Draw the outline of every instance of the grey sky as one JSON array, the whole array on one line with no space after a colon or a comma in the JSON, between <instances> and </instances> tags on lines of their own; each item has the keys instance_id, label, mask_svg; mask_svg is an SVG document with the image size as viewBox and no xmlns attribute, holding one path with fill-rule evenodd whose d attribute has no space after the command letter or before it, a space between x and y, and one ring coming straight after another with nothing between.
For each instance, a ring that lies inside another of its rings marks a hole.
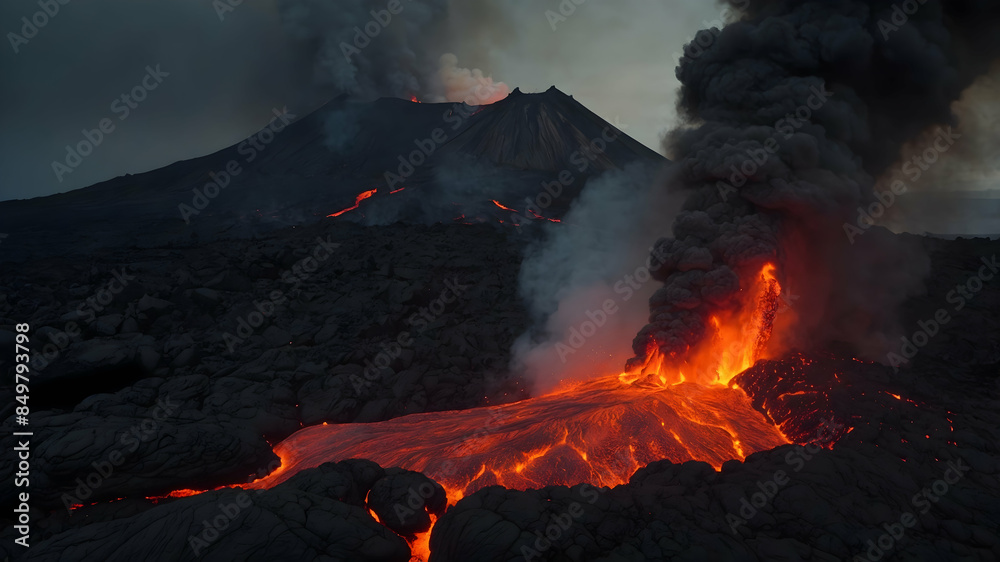
<instances>
[{"instance_id":1,"label":"grey sky","mask_svg":"<svg viewBox=\"0 0 1000 562\"><path fill-rule=\"evenodd\" d=\"M23 20L41 11L38 0L4 0L0 5L0 27L6 39L0 47L0 103L3 127L0 131L0 200L46 195L79 188L126 173L137 173L208 153L239 141L270 121L272 108L285 106L300 116L319 105L331 94L316 86L315 62L283 25L276 0L245 0L220 20L210 0L68 0L53 17L14 53L9 33L22 33ZM677 54L698 29L721 21L723 9L711 0L586 0L553 29L545 11L574 4L572 0L451 0L448 40L428 39L430 53L454 51L463 67L480 67L495 79L530 93L555 85L610 121L619 120L631 135L659 152L660 134L673 124L677 82L673 74ZM108 117L116 127L90 155L58 181L51 162L66 160L66 145L83 141L82 129L96 129ZM113 101L141 84L148 64L170 74L122 121L112 108ZM354 0L286 0L331 10Z\"/></svg>"},{"instance_id":2,"label":"grey sky","mask_svg":"<svg viewBox=\"0 0 1000 562\"><path fill-rule=\"evenodd\" d=\"M313 89L312 64L290 43L273 0L245 0L220 22L209 0L162 0L146 2L127 0L68 1L15 55L7 33L22 33L23 21L41 10L37 0L5 0L0 6L0 28L6 38L0 52L3 127L0 131L0 200L45 195L82 187L122 174L140 172L223 148L247 136L270 120L272 107L288 106L295 113L304 113L320 104L323 97ZM711 1L667 2L588 0L553 31L545 14L546 9L558 10L558 0L502 3L508 21L491 29L488 21L466 22L456 17L458 44L448 46L464 65L481 65L488 74L524 91L541 91L554 84L606 118L619 118L630 134L657 150L659 133L671 123L675 84L672 56L704 21L719 18L719 8ZM78 167L58 181L51 162L66 159L66 146L83 140L82 130L97 128L102 118L111 118L116 127ZM149 64L171 74L123 119L111 109L112 101L141 83ZM468 9L460 3L452 7L460 15Z\"/></svg>"}]
</instances>

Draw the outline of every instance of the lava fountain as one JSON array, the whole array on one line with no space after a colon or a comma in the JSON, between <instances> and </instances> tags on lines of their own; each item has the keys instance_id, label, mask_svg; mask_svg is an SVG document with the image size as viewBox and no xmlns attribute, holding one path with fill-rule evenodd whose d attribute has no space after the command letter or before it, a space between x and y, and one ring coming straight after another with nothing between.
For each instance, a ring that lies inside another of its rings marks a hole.
<instances>
[{"instance_id":1,"label":"lava fountain","mask_svg":"<svg viewBox=\"0 0 1000 562\"><path fill-rule=\"evenodd\" d=\"M397 466L426 474L444 486L451 502L484 487L498 484L515 490L587 482L605 487L625 483L636 469L663 458L676 462L700 460L719 468L727 460L744 458L751 453L772 448L788 442L778 429L753 407L743 390L729 386L730 379L762 357L770 337L780 289L773 264L767 264L747 291L746 305L725 317L713 316L714 334L676 369L656 357L634 372L602 376L517 403L468 410L417 414L377 423L324 425L302 429L274 447L283 464L278 470L250 485L255 488L270 488L302 470L328 462L361 457L386 466Z\"/></svg>"}]
</instances>

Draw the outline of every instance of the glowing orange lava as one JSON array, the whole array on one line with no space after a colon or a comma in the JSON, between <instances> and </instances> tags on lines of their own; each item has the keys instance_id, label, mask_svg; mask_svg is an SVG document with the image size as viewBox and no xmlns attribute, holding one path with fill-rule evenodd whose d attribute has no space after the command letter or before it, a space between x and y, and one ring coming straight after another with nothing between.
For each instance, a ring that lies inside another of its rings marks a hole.
<instances>
[{"instance_id":1,"label":"glowing orange lava","mask_svg":"<svg viewBox=\"0 0 1000 562\"><path fill-rule=\"evenodd\" d=\"M699 460L719 469L724 462L789 443L780 430L752 405L748 395L729 380L764 357L771 335L781 289L774 264L767 264L747 285L742 306L711 316L709 337L680 361L655 354L638 370L617 375L601 375L545 395L505 405L466 410L415 414L377 423L325 424L304 428L273 447L282 464L278 470L247 485L251 488L271 488L303 470L329 462L355 458L369 459L385 467L399 467L424 473L447 489L449 504L491 484L521 490L556 485L587 483L603 487L624 484L636 470L652 462L666 459L676 463ZM429 555L429 531L409 540L414 556L425 561Z\"/></svg>"},{"instance_id":2,"label":"glowing orange lava","mask_svg":"<svg viewBox=\"0 0 1000 562\"><path fill-rule=\"evenodd\" d=\"M329 217L337 217L346 213L353 210L357 209L360 205L362 201L371 197L377 192L377 189L373 189L371 190L365 191L357 195L354 205L350 207L326 216Z\"/></svg>"},{"instance_id":3,"label":"glowing orange lava","mask_svg":"<svg viewBox=\"0 0 1000 562\"><path fill-rule=\"evenodd\" d=\"M511 211L516 213L519 212L502 204L496 200L495 199L491 201L498 207L505 210Z\"/></svg>"},{"instance_id":4,"label":"glowing orange lava","mask_svg":"<svg viewBox=\"0 0 1000 562\"><path fill-rule=\"evenodd\" d=\"M320 425L302 429L274 447L283 464L279 470L251 484L254 488L270 488L300 471L326 462L355 458L370 459L385 467L398 466L427 474L447 488L451 500L495 483L515 490L586 482L602 486L624 484L635 470L651 462L666 459L676 462L702 460L717 468L727 461L788 442L777 428L754 409L742 389L727 386L730 379L760 358L770 337L780 289L773 265L768 264L751 284L746 305L728 315L712 317L713 334L691 358L674 369L656 355L641 371L597 378L514 404L459 411L416 414L377 423Z\"/></svg>"},{"instance_id":5,"label":"glowing orange lava","mask_svg":"<svg viewBox=\"0 0 1000 562\"><path fill-rule=\"evenodd\" d=\"M643 383L627 384L615 376L589 381L551 394L507 405L458 411L417 414L377 423L314 426L300 430L274 448L281 460L283 469L249 485L255 488L271 488L302 470L328 462L354 458L367 458L387 467L396 466L423 472L443 485L453 500L494 483L518 490L586 482L602 486L624 484L635 470L653 461L668 459L676 463L699 459L719 468L726 460L743 458L747 454L787 443L778 430L753 409L744 392L721 386L708 387L692 383L664 386Z\"/></svg>"},{"instance_id":6,"label":"glowing orange lava","mask_svg":"<svg viewBox=\"0 0 1000 562\"><path fill-rule=\"evenodd\" d=\"M430 556L430 535L437 520L437 516L433 514L428 514L431 521L431 528L425 532L417 534L415 540L409 541L411 552L410 562L425 562L429 560Z\"/></svg>"},{"instance_id":7,"label":"glowing orange lava","mask_svg":"<svg viewBox=\"0 0 1000 562\"><path fill-rule=\"evenodd\" d=\"M558 219L554 219L542 216L533 210L532 209L528 209L530 213L534 216L534 218L542 220L546 220L550 222L559 223L562 221Z\"/></svg>"},{"instance_id":8,"label":"glowing orange lava","mask_svg":"<svg viewBox=\"0 0 1000 562\"><path fill-rule=\"evenodd\" d=\"M768 262L762 269L747 292L750 297L736 310L717 313L709 318L711 332L697 348L689 349L683 358L663 357L659 352L653 352L643 367L623 375L623 380L631 382L652 376L666 384L688 380L707 385L728 385L731 379L752 366L757 360L765 358L766 347L771 338L774 320L779 303L781 288L776 276L776 267Z\"/></svg>"}]
</instances>

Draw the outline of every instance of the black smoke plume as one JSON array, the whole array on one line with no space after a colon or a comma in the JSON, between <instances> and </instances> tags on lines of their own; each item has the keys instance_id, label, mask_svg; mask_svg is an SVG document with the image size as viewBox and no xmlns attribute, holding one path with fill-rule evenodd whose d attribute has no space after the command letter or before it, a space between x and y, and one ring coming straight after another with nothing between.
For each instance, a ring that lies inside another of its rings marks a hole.
<instances>
[{"instance_id":1,"label":"black smoke plume","mask_svg":"<svg viewBox=\"0 0 1000 562\"><path fill-rule=\"evenodd\" d=\"M920 252L875 227L851 238L848 225L856 225L859 209L869 209L877 200L873 191L877 178L898 160L904 144L955 126L951 105L1000 53L996 2L970 0L824 1L732 0L745 16L721 30L703 30L686 49L676 73L683 84L679 104L688 124L669 134L664 146L679 164L674 182L690 192L684 208L673 223L673 238L658 240L654 252L666 258L654 277L665 284L650 300L650 323L635 337L629 369L641 368L656 351L677 364L709 334L708 319L714 310L738 308L751 280L766 261L776 262L783 285L801 298L793 303L794 339L786 344L804 348L846 342L859 354L875 356L894 334L894 309L909 295L921 289L928 263Z\"/></svg>"}]
</instances>

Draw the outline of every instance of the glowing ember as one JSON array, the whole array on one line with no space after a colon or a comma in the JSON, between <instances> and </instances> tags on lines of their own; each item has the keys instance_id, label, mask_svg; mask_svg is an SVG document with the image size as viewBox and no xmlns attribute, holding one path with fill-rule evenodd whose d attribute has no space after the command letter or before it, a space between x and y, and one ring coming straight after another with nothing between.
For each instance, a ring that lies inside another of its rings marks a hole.
<instances>
[{"instance_id":1,"label":"glowing ember","mask_svg":"<svg viewBox=\"0 0 1000 562\"><path fill-rule=\"evenodd\" d=\"M546 217L537 213L533 210L532 209L528 209L531 214L532 214L534 218L542 220L545 220L556 223L560 223L562 221L558 219L554 219Z\"/></svg>"},{"instance_id":2,"label":"glowing ember","mask_svg":"<svg viewBox=\"0 0 1000 562\"><path fill-rule=\"evenodd\" d=\"M337 217L346 213L353 210L357 209L360 205L362 201L371 197L377 192L377 189L373 189L371 190L365 191L357 195L354 205L350 207L326 216L329 217Z\"/></svg>"},{"instance_id":3,"label":"glowing ember","mask_svg":"<svg viewBox=\"0 0 1000 562\"><path fill-rule=\"evenodd\" d=\"M412 97L411 95L410 101L414 103L421 103L415 95L413 95Z\"/></svg>"},{"instance_id":4,"label":"glowing ember","mask_svg":"<svg viewBox=\"0 0 1000 562\"><path fill-rule=\"evenodd\" d=\"M496 200L495 199L491 201L498 207L502 209L517 213L518 211L509 207L505 206Z\"/></svg>"},{"instance_id":5,"label":"glowing ember","mask_svg":"<svg viewBox=\"0 0 1000 562\"><path fill-rule=\"evenodd\" d=\"M200 494L204 492L203 490L182 489L180 490L176 490L171 492L165 496L161 497L153 498L148 498L151 499L174 498L188 497ZM215 489L220 489L220 487Z\"/></svg>"}]
</instances>

